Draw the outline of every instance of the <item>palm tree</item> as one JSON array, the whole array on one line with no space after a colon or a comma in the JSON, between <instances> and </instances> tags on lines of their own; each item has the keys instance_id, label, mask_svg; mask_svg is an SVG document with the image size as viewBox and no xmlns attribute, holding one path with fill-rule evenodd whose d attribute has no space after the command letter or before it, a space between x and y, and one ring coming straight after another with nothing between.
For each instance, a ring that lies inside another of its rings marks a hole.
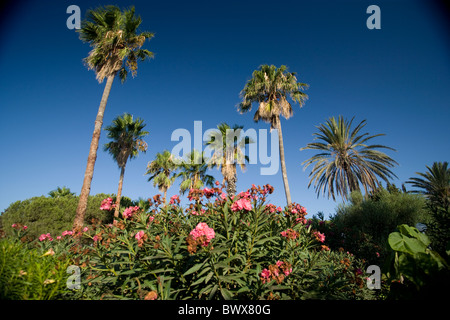
<instances>
[{"instance_id":1,"label":"palm tree","mask_svg":"<svg viewBox=\"0 0 450 320\"><path fill-rule=\"evenodd\" d=\"M314 186L318 195L322 192L324 194L328 188L328 199L331 195L335 201L335 192L347 200L349 192L360 190L360 183L364 188L365 192L372 191L376 189L380 184L377 179L377 176L387 182L388 178L397 177L389 168L398 163L384 153L376 149L384 148L395 151L395 149L381 145L367 145L368 141L378 136L382 136L385 134L379 134L368 137L368 133L360 134L361 129L366 125L366 120L361 121L352 131L352 127L353 117L350 122L346 120L340 115L337 121L334 117L328 119L325 124L318 126L320 133L314 133L315 139L320 141L311 143L299 150L319 150L320 152L302 163L302 165L306 164L304 169L314 163L314 167L309 175L311 178L308 187L309 188L314 180Z\"/></svg>"},{"instance_id":2,"label":"palm tree","mask_svg":"<svg viewBox=\"0 0 450 320\"><path fill-rule=\"evenodd\" d=\"M159 190L164 193L164 202L166 202L167 196L167 192L174 182L176 178L175 170L179 167L174 163L172 154L167 149L162 153L157 153L155 159L147 164L147 171L145 174L151 175L148 180L149 181L153 180L153 185L158 187Z\"/></svg>"},{"instance_id":3,"label":"palm tree","mask_svg":"<svg viewBox=\"0 0 450 320\"><path fill-rule=\"evenodd\" d=\"M258 108L254 116L255 123L261 120L271 124L271 129L277 129L279 141L279 150L283 181L288 205L292 204L286 169L283 140L281 127L280 116L289 119L293 114L293 108L288 100L288 96L293 103L298 103L301 108L308 97L302 90L308 88L307 84L297 82L296 73L287 72L287 67L283 65L278 69L274 66L262 65L259 69L254 71L252 77L246 84L244 88L241 92L241 96L243 100L238 106L238 110L241 114L250 111L253 103L258 103Z\"/></svg>"},{"instance_id":4,"label":"palm tree","mask_svg":"<svg viewBox=\"0 0 450 320\"><path fill-rule=\"evenodd\" d=\"M52 198L56 198L68 196L74 196L75 194L75 193L70 191L70 189L64 186L61 188L62 187L57 187L57 189L51 191L47 194Z\"/></svg>"},{"instance_id":5,"label":"palm tree","mask_svg":"<svg viewBox=\"0 0 450 320\"><path fill-rule=\"evenodd\" d=\"M204 152L201 153L195 150L194 150L186 155L186 159L182 161L178 168L182 171L176 176L182 178L182 181L180 185L180 193L184 194L186 190L195 189L200 189L205 185L211 187L213 186L215 180L213 176L206 174L208 167L207 163L208 159L204 157Z\"/></svg>"},{"instance_id":6,"label":"palm tree","mask_svg":"<svg viewBox=\"0 0 450 320\"><path fill-rule=\"evenodd\" d=\"M406 182L417 188L422 189L413 191L411 192L424 194L429 200L432 205L441 207L448 210L450 203L450 168L448 168L448 162L434 162L431 168L428 166L425 167L429 170L425 173L416 172L421 178L412 177L409 181Z\"/></svg>"},{"instance_id":7,"label":"palm tree","mask_svg":"<svg viewBox=\"0 0 450 320\"><path fill-rule=\"evenodd\" d=\"M142 21L140 17L134 17L135 11L134 6L122 12L115 6L107 6L88 11L86 19L82 21L79 32L81 40L90 44L93 49L84 60L88 68L95 71L97 80L101 83L106 77L107 81L103 93L96 118L81 193L73 225L75 231L82 228L95 164L105 109L114 78L118 74L123 83L130 71L133 77L136 75L138 62L153 57L153 53L145 49L141 49L145 40L153 38L153 33L148 32L136 33L138 28Z\"/></svg>"},{"instance_id":8,"label":"palm tree","mask_svg":"<svg viewBox=\"0 0 450 320\"><path fill-rule=\"evenodd\" d=\"M139 152L146 152L147 148L147 143L141 139L149 134L147 131L143 131L143 129L146 125L143 120L138 118L134 120L132 115L125 113L121 116L119 116L112 121L112 125L105 128L108 133L108 138L112 140L104 146L104 150L109 152L117 163L121 170L116 201L116 206L114 216L119 217L119 209L125 169L128 159L132 159L138 156Z\"/></svg>"},{"instance_id":9,"label":"palm tree","mask_svg":"<svg viewBox=\"0 0 450 320\"><path fill-rule=\"evenodd\" d=\"M222 123L217 126L218 130L210 134L206 143L213 151L213 155L209 161L211 167L217 166L220 169L223 176L222 186L227 186L227 191L228 195L234 195L236 192L237 172L236 168L238 163L242 171L246 170L245 161L249 162L249 157L245 153L245 146L255 142L248 137L241 138L243 126L234 125L232 129L230 127L227 123ZM222 139L219 141L215 140L217 139Z\"/></svg>"}]
</instances>

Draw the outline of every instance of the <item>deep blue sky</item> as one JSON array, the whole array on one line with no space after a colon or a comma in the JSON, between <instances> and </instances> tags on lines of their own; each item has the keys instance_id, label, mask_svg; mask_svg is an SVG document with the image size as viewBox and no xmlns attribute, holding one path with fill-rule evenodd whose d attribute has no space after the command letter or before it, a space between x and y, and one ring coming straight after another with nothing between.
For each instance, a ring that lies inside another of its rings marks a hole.
<instances>
[{"instance_id":1,"label":"deep blue sky","mask_svg":"<svg viewBox=\"0 0 450 320\"><path fill-rule=\"evenodd\" d=\"M355 117L355 121L368 120L365 130L371 134L386 133L373 141L395 148L398 152L387 152L400 164L393 169L399 179L392 180L398 186L435 161L449 161L450 42L442 10L430 1L255 1L33 1L17 2L3 9L1 22L0 71L0 106L2 122L0 128L0 212L13 202L45 194L59 186L65 186L80 194L94 122L104 85L97 82L93 71L88 71L81 61L91 49L79 40L76 32L66 28L66 8L73 3L79 6L83 16L87 9L108 4L116 4L122 7L134 4L143 21L140 29L155 32L155 37L145 47L155 53L155 59L140 65L137 77L122 85L116 80L111 91L104 119L104 127L125 111L144 119L147 124L149 151L127 164L123 194L133 199L150 197L158 192L144 175L147 164L157 153L176 146L169 138L176 128L185 128L192 132L195 119L203 121L203 131L224 121L254 129L269 128L266 123L253 123L253 112L241 116L236 110L240 92L254 70L262 64L287 65L290 71L297 73L299 80L310 84L309 99L302 109L295 105L294 117L282 121L288 176L293 200L307 207L310 216L322 210L326 215L334 213L337 203L322 197L317 198L313 188L307 189L309 169L305 172L300 163L312 156L314 152L298 150L311 141L317 126L331 116ZM91 194L116 192L120 170L109 155L99 148ZM276 190L270 201L284 207L285 199L281 174L263 177L259 173L260 165L251 165L245 173L238 172L238 190L245 190L252 184L272 184ZM381 30L368 30L366 7L376 3L381 9ZM178 193L177 184L169 190L169 196ZM102 132L100 146L107 142L106 133ZM212 174L222 181L220 172L213 169Z\"/></svg>"}]
</instances>

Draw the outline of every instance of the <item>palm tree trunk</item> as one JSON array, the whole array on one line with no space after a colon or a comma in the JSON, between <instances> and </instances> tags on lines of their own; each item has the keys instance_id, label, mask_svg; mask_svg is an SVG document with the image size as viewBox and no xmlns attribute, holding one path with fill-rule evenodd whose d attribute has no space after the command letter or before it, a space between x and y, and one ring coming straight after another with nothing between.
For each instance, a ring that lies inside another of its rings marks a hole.
<instances>
[{"instance_id":1,"label":"palm tree trunk","mask_svg":"<svg viewBox=\"0 0 450 320\"><path fill-rule=\"evenodd\" d=\"M83 184L80 195L78 206L76 211L76 215L73 224L73 230L80 230L84 223L84 219L86 211L88 198L90 193L91 183L93 176L100 136L103 120L104 113L114 78L115 74L108 76L100 104L95 122L94 130L91 142L84 178Z\"/></svg>"},{"instance_id":2,"label":"palm tree trunk","mask_svg":"<svg viewBox=\"0 0 450 320\"><path fill-rule=\"evenodd\" d=\"M282 134L281 123L279 117L277 117L276 122L276 126L278 131L279 143L279 147L280 159L282 174L285 191L288 207L291 203L291 198L290 191L288 183L287 173L286 169L284 152L284 148Z\"/></svg>"},{"instance_id":3,"label":"palm tree trunk","mask_svg":"<svg viewBox=\"0 0 450 320\"><path fill-rule=\"evenodd\" d=\"M117 195L116 200L116 206L114 214L114 217L117 218L119 217L119 212L121 196L123 184L124 174L125 170L125 166L122 166L121 169L120 177L119 182Z\"/></svg>"}]
</instances>

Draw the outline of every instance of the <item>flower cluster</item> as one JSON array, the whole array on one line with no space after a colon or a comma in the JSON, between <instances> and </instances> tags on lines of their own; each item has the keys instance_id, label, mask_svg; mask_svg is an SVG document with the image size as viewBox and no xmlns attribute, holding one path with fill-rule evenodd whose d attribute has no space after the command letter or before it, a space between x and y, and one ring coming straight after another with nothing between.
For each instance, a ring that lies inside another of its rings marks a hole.
<instances>
[{"instance_id":1,"label":"flower cluster","mask_svg":"<svg viewBox=\"0 0 450 320\"><path fill-rule=\"evenodd\" d=\"M325 240L325 236L324 234L319 232L320 231L314 231L313 234L315 236L316 240L323 243Z\"/></svg>"},{"instance_id":2,"label":"flower cluster","mask_svg":"<svg viewBox=\"0 0 450 320\"><path fill-rule=\"evenodd\" d=\"M284 210L279 206L277 207L276 205L272 204L267 204L265 210L267 210L271 213L277 212L281 212Z\"/></svg>"},{"instance_id":3,"label":"flower cluster","mask_svg":"<svg viewBox=\"0 0 450 320\"><path fill-rule=\"evenodd\" d=\"M243 197L233 203L231 207L231 210L234 212L242 210L250 211L252 208L251 201L247 197Z\"/></svg>"},{"instance_id":4,"label":"flower cluster","mask_svg":"<svg viewBox=\"0 0 450 320\"><path fill-rule=\"evenodd\" d=\"M286 209L285 214L291 216L295 217L295 223L301 223L306 224L307 221L305 217L307 213L306 208L294 202Z\"/></svg>"},{"instance_id":5,"label":"flower cluster","mask_svg":"<svg viewBox=\"0 0 450 320\"><path fill-rule=\"evenodd\" d=\"M178 204L180 203L180 199L178 195L175 195L171 197L169 203L170 204L172 205L176 203Z\"/></svg>"},{"instance_id":6,"label":"flower cluster","mask_svg":"<svg viewBox=\"0 0 450 320\"><path fill-rule=\"evenodd\" d=\"M210 242L215 236L215 234L214 229L209 227L206 223L202 222L201 222L191 231L187 239L188 247L188 251L191 253L195 253L197 248L197 245L202 245L200 246L204 247L208 246Z\"/></svg>"},{"instance_id":7,"label":"flower cluster","mask_svg":"<svg viewBox=\"0 0 450 320\"><path fill-rule=\"evenodd\" d=\"M123 217L126 219L130 219L140 208L139 206L131 206L127 208L126 208L123 213Z\"/></svg>"},{"instance_id":8,"label":"flower cluster","mask_svg":"<svg viewBox=\"0 0 450 320\"><path fill-rule=\"evenodd\" d=\"M288 239L294 240L299 236L299 232L296 231L292 229L288 229L286 230L281 232L281 236L282 236Z\"/></svg>"},{"instance_id":9,"label":"flower cluster","mask_svg":"<svg viewBox=\"0 0 450 320\"><path fill-rule=\"evenodd\" d=\"M270 280L274 280L279 284L283 281L285 277L289 275L292 271L292 267L290 263L288 262L281 261L277 261L275 265L269 265L268 270L267 268L263 269L261 273L260 274L260 278L263 283L266 283L272 281Z\"/></svg>"},{"instance_id":10,"label":"flower cluster","mask_svg":"<svg viewBox=\"0 0 450 320\"><path fill-rule=\"evenodd\" d=\"M100 209L100 210L109 211L116 207L116 204L113 204L113 199L111 197L107 197L109 198L104 199L101 204Z\"/></svg>"},{"instance_id":11,"label":"flower cluster","mask_svg":"<svg viewBox=\"0 0 450 320\"><path fill-rule=\"evenodd\" d=\"M137 232L135 236L135 238L138 242L138 246L141 247L142 247L142 246L144 242L148 237L147 236L143 230L142 230L138 232Z\"/></svg>"},{"instance_id":12,"label":"flower cluster","mask_svg":"<svg viewBox=\"0 0 450 320\"><path fill-rule=\"evenodd\" d=\"M41 242L46 240L53 241L53 239L50 234L51 233L46 233L48 234L41 234L39 238L39 242L40 240Z\"/></svg>"},{"instance_id":13,"label":"flower cluster","mask_svg":"<svg viewBox=\"0 0 450 320\"><path fill-rule=\"evenodd\" d=\"M29 228L25 225L23 225L14 223L14 224L11 225L11 227L17 230L26 230Z\"/></svg>"}]
</instances>

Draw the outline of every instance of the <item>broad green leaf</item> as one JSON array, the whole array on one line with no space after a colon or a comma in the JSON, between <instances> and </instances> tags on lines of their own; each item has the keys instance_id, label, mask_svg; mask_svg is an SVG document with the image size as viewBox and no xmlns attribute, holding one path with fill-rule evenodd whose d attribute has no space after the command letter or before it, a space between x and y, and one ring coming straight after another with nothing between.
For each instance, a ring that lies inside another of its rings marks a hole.
<instances>
[{"instance_id":1,"label":"broad green leaf","mask_svg":"<svg viewBox=\"0 0 450 320\"><path fill-rule=\"evenodd\" d=\"M389 235L388 240L389 244L393 250L407 253L411 254L415 254L421 252L425 253L426 249L426 245L422 242L417 239L408 237L398 232L394 232Z\"/></svg>"}]
</instances>

